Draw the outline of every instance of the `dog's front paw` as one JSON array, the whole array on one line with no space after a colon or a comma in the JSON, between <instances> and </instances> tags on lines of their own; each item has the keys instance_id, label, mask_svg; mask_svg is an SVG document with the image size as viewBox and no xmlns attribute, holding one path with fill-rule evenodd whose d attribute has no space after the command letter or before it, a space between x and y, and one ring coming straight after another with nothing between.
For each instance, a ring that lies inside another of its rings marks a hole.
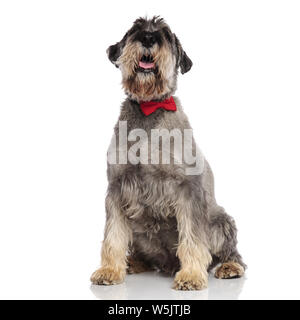
<instances>
[{"instance_id":1,"label":"dog's front paw","mask_svg":"<svg viewBox=\"0 0 300 320\"><path fill-rule=\"evenodd\" d=\"M239 263L235 262L225 262L227 263L223 263L219 268L218 267L215 273L215 277L219 279L229 279L242 277L244 273L244 269Z\"/></svg>"},{"instance_id":2,"label":"dog's front paw","mask_svg":"<svg viewBox=\"0 0 300 320\"><path fill-rule=\"evenodd\" d=\"M208 283L207 275L204 275L199 272L190 272L183 270L181 270L176 274L174 282L174 286L173 288L177 290L201 290L207 287L207 281Z\"/></svg>"},{"instance_id":3,"label":"dog's front paw","mask_svg":"<svg viewBox=\"0 0 300 320\"><path fill-rule=\"evenodd\" d=\"M106 267L102 267L94 272L91 277L90 279L93 284L98 285L112 285L122 283L124 280L125 272L122 272L112 268Z\"/></svg>"}]
</instances>

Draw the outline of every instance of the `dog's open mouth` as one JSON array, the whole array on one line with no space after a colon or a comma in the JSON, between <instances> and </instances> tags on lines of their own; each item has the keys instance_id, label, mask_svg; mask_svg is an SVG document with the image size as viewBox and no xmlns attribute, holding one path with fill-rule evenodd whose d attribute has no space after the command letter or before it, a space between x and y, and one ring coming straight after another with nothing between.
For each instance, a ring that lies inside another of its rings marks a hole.
<instances>
[{"instance_id":1,"label":"dog's open mouth","mask_svg":"<svg viewBox=\"0 0 300 320\"><path fill-rule=\"evenodd\" d=\"M140 60L138 66L138 71L141 72L147 73L151 72L155 72L156 68L156 66L154 62L153 57L150 55L143 55Z\"/></svg>"}]
</instances>

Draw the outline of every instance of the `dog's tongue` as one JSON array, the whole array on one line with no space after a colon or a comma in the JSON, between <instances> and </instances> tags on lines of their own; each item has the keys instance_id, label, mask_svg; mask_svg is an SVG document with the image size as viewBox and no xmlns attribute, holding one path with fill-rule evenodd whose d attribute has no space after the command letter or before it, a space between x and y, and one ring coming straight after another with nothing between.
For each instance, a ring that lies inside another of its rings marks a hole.
<instances>
[{"instance_id":1,"label":"dog's tongue","mask_svg":"<svg viewBox=\"0 0 300 320\"><path fill-rule=\"evenodd\" d=\"M152 61L151 63L149 62L145 62L139 61L139 66L144 69L152 69L156 66L155 65Z\"/></svg>"}]
</instances>

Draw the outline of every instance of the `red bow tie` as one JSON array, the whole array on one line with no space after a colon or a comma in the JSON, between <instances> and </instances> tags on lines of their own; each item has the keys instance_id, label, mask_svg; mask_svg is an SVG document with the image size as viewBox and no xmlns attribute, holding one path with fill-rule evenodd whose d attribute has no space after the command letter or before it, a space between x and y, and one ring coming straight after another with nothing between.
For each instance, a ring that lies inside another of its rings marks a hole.
<instances>
[{"instance_id":1,"label":"red bow tie","mask_svg":"<svg viewBox=\"0 0 300 320\"><path fill-rule=\"evenodd\" d=\"M140 102L140 106L143 113L147 116L151 114L157 110L158 108L162 108L169 111L175 111L177 110L175 102L172 96L168 99L166 99L162 101L156 101Z\"/></svg>"}]
</instances>

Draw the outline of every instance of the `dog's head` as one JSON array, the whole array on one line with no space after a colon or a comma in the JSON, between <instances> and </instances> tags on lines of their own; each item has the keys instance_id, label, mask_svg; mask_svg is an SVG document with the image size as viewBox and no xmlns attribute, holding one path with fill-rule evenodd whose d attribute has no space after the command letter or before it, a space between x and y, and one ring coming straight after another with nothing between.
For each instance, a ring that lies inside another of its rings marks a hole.
<instances>
[{"instance_id":1,"label":"dog's head","mask_svg":"<svg viewBox=\"0 0 300 320\"><path fill-rule=\"evenodd\" d=\"M110 46L107 50L108 57L113 64L121 70L122 74L122 83L126 93L133 99L139 101L160 100L172 95L176 88L176 84L178 69L179 67L182 74L188 72L192 66L192 62L183 49L176 35L172 33L169 27L162 18L155 17L150 20L142 18L137 19L130 30L126 33L122 40L114 45Z\"/></svg>"}]
</instances>

